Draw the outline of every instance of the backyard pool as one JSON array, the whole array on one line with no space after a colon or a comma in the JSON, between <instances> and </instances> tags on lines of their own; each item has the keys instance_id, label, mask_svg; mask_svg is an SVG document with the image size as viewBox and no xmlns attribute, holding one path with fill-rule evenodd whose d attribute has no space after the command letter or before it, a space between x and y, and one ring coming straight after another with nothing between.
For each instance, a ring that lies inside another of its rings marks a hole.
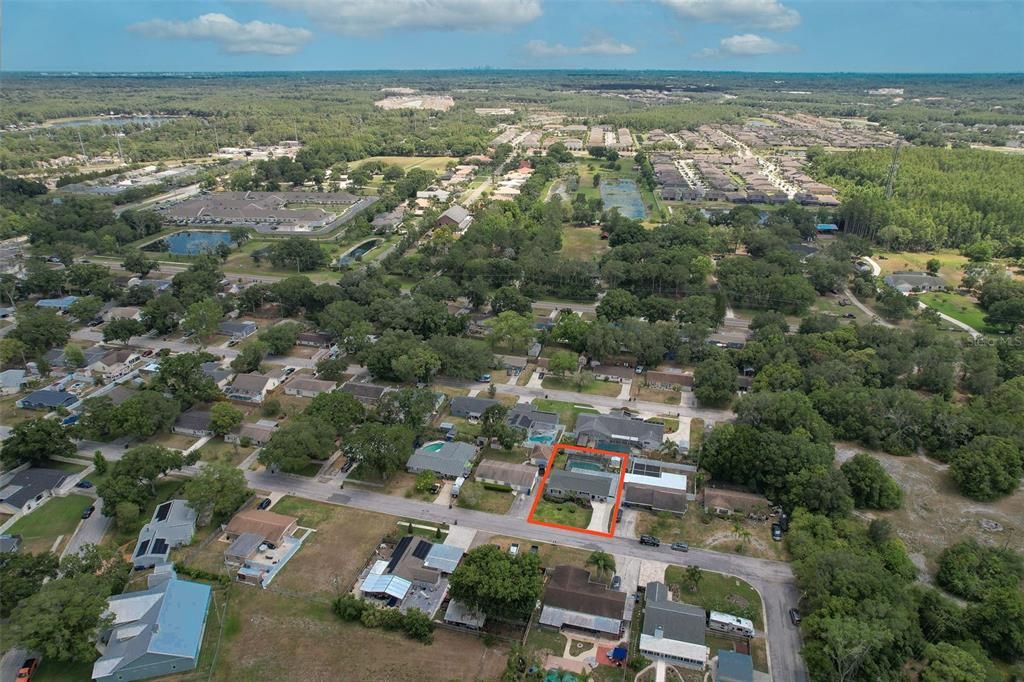
<instances>
[{"instance_id":1,"label":"backyard pool","mask_svg":"<svg viewBox=\"0 0 1024 682\"><path fill-rule=\"evenodd\" d=\"M338 259L338 265L347 265L352 262L357 260L377 246L382 241L379 239L371 239L353 248Z\"/></svg>"},{"instance_id":2,"label":"backyard pool","mask_svg":"<svg viewBox=\"0 0 1024 682\"><path fill-rule=\"evenodd\" d=\"M630 179L602 180L599 188L605 209L617 208L622 216L633 219L641 220L646 217L646 210L641 196L635 182Z\"/></svg>"},{"instance_id":3,"label":"backyard pool","mask_svg":"<svg viewBox=\"0 0 1024 682\"><path fill-rule=\"evenodd\" d=\"M163 239L146 246L144 250L149 251L167 251L174 255L195 255L212 252L221 244L233 246L230 233L221 231L183 231L168 236Z\"/></svg>"},{"instance_id":4,"label":"backyard pool","mask_svg":"<svg viewBox=\"0 0 1024 682\"><path fill-rule=\"evenodd\" d=\"M434 441L426 444L421 448L423 451L432 453L440 451L444 446L444 442L438 441Z\"/></svg>"}]
</instances>

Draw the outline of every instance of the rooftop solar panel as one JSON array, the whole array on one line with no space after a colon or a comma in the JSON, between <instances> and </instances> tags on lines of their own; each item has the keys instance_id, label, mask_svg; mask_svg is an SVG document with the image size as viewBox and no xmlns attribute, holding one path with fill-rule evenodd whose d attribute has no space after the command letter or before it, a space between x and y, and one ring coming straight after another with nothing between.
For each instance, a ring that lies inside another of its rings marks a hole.
<instances>
[{"instance_id":1,"label":"rooftop solar panel","mask_svg":"<svg viewBox=\"0 0 1024 682\"><path fill-rule=\"evenodd\" d=\"M149 544L149 540L143 540L140 544L135 556L137 557L144 555L147 551Z\"/></svg>"},{"instance_id":2,"label":"rooftop solar panel","mask_svg":"<svg viewBox=\"0 0 1024 682\"><path fill-rule=\"evenodd\" d=\"M153 540L152 547L152 554L166 554L169 549L167 542L162 538L158 538Z\"/></svg>"},{"instance_id":3,"label":"rooftop solar panel","mask_svg":"<svg viewBox=\"0 0 1024 682\"><path fill-rule=\"evenodd\" d=\"M425 540L420 540L413 552L414 557L422 560L426 558L433 544Z\"/></svg>"},{"instance_id":4,"label":"rooftop solar panel","mask_svg":"<svg viewBox=\"0 0 1024 682\"><path fill-rule=\"evenodd\" d=\"M169 513L171 506L171 502L167 502L158 506L155 515L155 521L162 521L166 519Z\"/></svg>"}]
</instances>

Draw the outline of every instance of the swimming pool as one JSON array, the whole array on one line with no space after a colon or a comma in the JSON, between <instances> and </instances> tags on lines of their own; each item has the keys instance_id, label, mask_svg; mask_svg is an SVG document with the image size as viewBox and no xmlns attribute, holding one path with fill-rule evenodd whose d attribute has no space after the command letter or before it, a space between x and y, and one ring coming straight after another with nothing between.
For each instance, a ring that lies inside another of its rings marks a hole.
<instances>
[{"instance_id":1,"label":"swimming pool","mask_svg":"<svg viewBox=\"0 0 1024 682\"><path fill-rule=\"evenodd\" d=\"M436 441L429 443L425 444L421 449L427 452L431 452L432 453L440 451L444 446L444 442L440 441Z\"/></svg>"},{"instance_id":2,"label":"swimming pool","mask_svg":"<svg viewBox=\"0 0 1024 682\"><path fill-rule=\"evenodd\" d=\"M527 439L527 443L532 444L552 444L555 439L555 434L539 434L531 436Z\"/></svg>"},{"instance_id":3,"label":"swimming pool","mask_svg":"<svg viewBox=\"0 0 1024 682\"><path fill-rule=\"evenodd\" d=\"M355 247L338 259L338 265L344 266L349 264L354 261L358 260L364 255L375 248L383 240L377 239L371 239Z\"/></svg>"},{"instance_id":4,"label":"swimming pool","mask_svg":"<svg viewBox=\"0 0 1024 682\"><path fill-rule=\"evenodd\" d=\"M642 198L635 182L630 179L602 180L599 188L605 209L617 208L622 216L633 219L641 220L646 217L646 210Z\"/></svg>"}]
</instances>

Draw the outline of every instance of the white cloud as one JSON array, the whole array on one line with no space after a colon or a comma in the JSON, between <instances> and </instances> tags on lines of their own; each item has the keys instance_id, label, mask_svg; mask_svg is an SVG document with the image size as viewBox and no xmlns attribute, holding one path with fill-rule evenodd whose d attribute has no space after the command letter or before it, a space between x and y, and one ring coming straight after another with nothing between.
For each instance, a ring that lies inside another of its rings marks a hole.
<instances>
[{"instance_id":1,"label":"white cloud","mask_svg":"<svg viewBox=\"0 0 1024 682\"><path fill-rule=\"evenodd\" d=\"M585 40L579 47L572 47L559 43L551 44L542 40L533 40L526 44L525 49L530 56L536 58L554 58L581 55L610 56L620 56L631 55L636 52L636 47L606 37Z\"/></svg>"},{"instance_id":2,"label":"white cloud","mask_svg":"<svg viewBox=\"0 0 1024 682\"><path fill-rule=\"evenodd\" d=\"M671 8L681 17L701 22L747 26L771 30L785 30L793 28L799 24L801 19L798 12L782 5L778 0L658 0L663 4Z\"/></svg>"},{"instance_id":3,"label":"white cloud","mask_svg":"<svg viewBox=\"0 0 1024 682\"><path fill-rule=\"evenodd\" d=\"M315 25L340 34L357 35L394 29L447 30L486 30L528 23L542 15L541 0L268 0L272 5L303 11Z\"/></svg>"},{"instance_id":4,"label":"white cloud","mask_svg":"<svg viewBox=\"0 0 1024 682\"><path fill-rule=\"evenodd\" d=\"M155 19L130 25L128 29L156 39L183 39L206 40L216 42L224 52L232 54L253 54L286 55L296 53L312 39L313 35L309 30L258 21L252 21L243 24L221 13L209 13L187 21Z\"/></svg>"},{"instance_id":5,"label":"white cloud","mask_svg":"<svg viewBox=\"0 0 1024 682\"><path fill-rule=\"evenodd\" d=\"M798 51L798 46L779 43L771 39L754 34L741 34L728 37L721 40L718 48L705 48L695 55L702 58L725 56L756 56Z\"/></svg>"}]
</instances>

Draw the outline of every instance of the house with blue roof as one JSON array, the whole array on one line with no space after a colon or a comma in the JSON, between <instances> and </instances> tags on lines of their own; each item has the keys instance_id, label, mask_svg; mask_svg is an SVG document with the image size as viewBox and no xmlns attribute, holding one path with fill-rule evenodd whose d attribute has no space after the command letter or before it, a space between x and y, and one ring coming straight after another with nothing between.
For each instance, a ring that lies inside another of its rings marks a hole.
<instances>
[{"instance_id":1,"label":"house with blue roof","mask_svg":"<svg viewBox=\"0 0 1024 682\"><path fill-rule=\"evenodd\" d=\"M43 389L35 391L16 402L18 408L40 410L40 409L51 410L62 407L69 408L78 402L78 397L69 392L58 390Z\"/></svg>"},{"instance_id":2,"label":"house with blue roof","mask_svg":"<svg viewBox=\"0 0 1024 682\"><path fill-rule=\"evenodd\" d=\"M172 567L165 565L149 577L149 590L110 596L106 614L112 617L112 624L101 633L97 646L102 656L93 664L92 679L98 682L126 682L170 675L195 669L200 653L212 589L207 585L178 579Z\"/></svg>"}]
</instances>

